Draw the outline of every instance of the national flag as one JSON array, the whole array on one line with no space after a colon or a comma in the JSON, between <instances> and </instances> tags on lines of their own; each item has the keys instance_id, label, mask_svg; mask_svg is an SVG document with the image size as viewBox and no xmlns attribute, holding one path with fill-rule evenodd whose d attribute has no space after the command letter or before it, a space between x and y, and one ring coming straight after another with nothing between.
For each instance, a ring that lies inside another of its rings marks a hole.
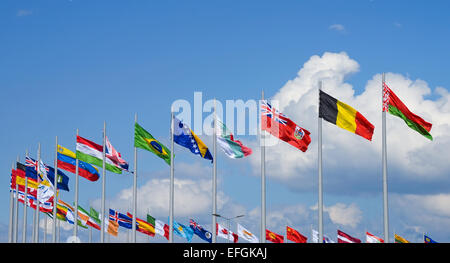
<instances>
[{"instance_id":1,"label":"national flag","mask_svg":"<svg viewBox=\"0 0 450 263\"><path fill-rule=\"evenodd\" d=\"M288 226L286 227L287 239L292 241L296 243L307 243L307 237L304 236L294 229Z\"/></svg>"},{"instance_id":2,"label":"national flag","mask_svg":"<svg viewBox=\"0 0 450 263\"><path fill-rule=\"evenodd\" d=\"M104 231L116 237L118 236L118 230L119 226L118 222L117 222L113 220L108 219L110 218L104 217L105 225Z\"/></svg>"},{"instance_id":3,"label":"national flag","mask_svg":"<svg viewBox=\"0 0 450 263\"><path fill-rule=\"evenodd\" d=\"M78 206L78 217L83 224L86 225L90 226L98 230L102 229L101 228L101 227L97 222L97 221L93 219L87 211L80 206Z\"/></svg>"},{"instance_id":4,"label":"national flag","mask_svg":"<svg viewBox=\"0 0 450 263\"><path fill-rule=\"evenodd\" d=\"M47 212L52 212L53 210L53 197L44 202L40 201L39 211L46 213ZM37 205L36 196L29 194L28 193L27 198L27 206L31 207L32 209L36 209ZM10 191L13 192L14 197L17 197L19 202L24 204L25 202L25 193L22 191L18 191L17 194L15 188Z\"/></svg>"},{"instance_id":5,"label":"national flag","mask_svg":"<svg viewBox=\"0 0 450 263\"><path fill-rule=\"evenodd\" d=\"M122 160L121 154L118 152L116 150L112 145L108 139L108 137L106 137L105 151L106 157L107 158L113 162L116 166L117 167L123 170L128 171L129 165L123 158Z\"/></svg>"},{"instance_id":6,"label":"national flag","mask_svg":"<svg viewBox=\"0 0 450 263\"><path fill-rule=\"evenodd\" d=\"M109 209L109 220L111 220L118 223L119 225L120 226L128 229L132 229L132 219L128 216L112 209Z\"/></svg>"},{"instance_id":7,"label":"national flag","mask_svg":"<svg viewBox=\"0 0 450 263\"><path fill-rule=\"evenodd\" d=\"M366 243L384 243L384 240L379 237L376 236L368 232L366 232Z\"/></svg>"},{"instance_id":8,"label":"national flag","mask_svg":"<svg viewBox=\"0 0 450 263\"><path fill-rule=\"evenodd\" d=\"M57 209L58 213L61 213L62 217L63 215L65 219L68 223L73 224L74 224L74 211L72 207L71 206L60 199L58 200Z\"/></svg>"},{"instance_id":9,"label":"national flag","mask_svg":"<svg viewBox=\"0 0 450 263\"><path fill-rule=\"evenodd\" d=\"M394 242L397 243L410 243L409 241L402 237L396 234L394 234Z\"/></svg>"},{"instance_id":10,"label":"national flag","mask_svg":"<svg viewBox=\"0 0 450 263\"><path fill-rule=\"evenodd\" d=\"M135 129L134 146L151 152L155 154L159 157L163 159L166 163L170 165L171 160L170 155L170 150L165 146L158 141L147 131L143 128L137 123L135 123Z\"/></svg>"},{"instance_id":11,"label":"national flag","mask_svg":"<svg viewBox=\"0 0 450 263\"><path fill-rule=\"evenodd\" d=\"M155 233L164 237L168 240L169 240L169 225L166 224L162 221L156 219L150 215L147 214L147 219L146 221L153 226L154 226Z\"/></svg>"},{"instance_id":12,"label":"national flag","mask_svg":"<svg viewBox=\"0 0 450 263\"><path fill-rule=\"evenodd\" d=\"M155 230L153 225L141 219L136 217L136 231L137 231L150 236L155 236ZM126 215L132 219L133 217L134 216L130 213L126 213L128 214Z\"/></svg>"},{"instance_id":13,"label":"national flag","mask_svg":"<svg viewBox=\"0 0 450 263\"><path fill-rule=\"evenodd\" d=\"M210 243L212 243L212 233L206 230L200 225L194 221L195 220L190 219L190 227L196 235L200 237L202 239Z\"/></svg>"},{"instance_id":14,"label":"national flag","mask_svg":"<svg viewBox=\"0 0 450 263\"><path fill-rule=\"evenodd\" d=\"M304 152L308 149L308 145L310 144L311 140L309 131L299 126L286 116L273 107L266 101L262 101L261 109L262 113L261 117L262 129L268 132L274 136L286 142L300 150Z\"/></svg>"},{"instance_id":15,"label":"national flag","mask_svg":"<svg viewBox=\"0 0 450 263\"><path fill-rule=\"evenodd\" d=\"M62 169L75 174L76 172L76 154L68 149L58 144L57 151L57 160L58 168ZM97 168L86 162L78 160L78 175L83 177L91 181L97 181L99 178L99 172Z\"/></svg>"},{"instance_id":16,"label":"national flag","mask_svg":"<svg viewBox=\"0 0 450 263\"><path fill-rule=\"evenodd\" d=\"M40 183L48 186L51 186L44 182L48 181L53 187L54 181L55 171L53 167L46 165L42 162L41 163L41 175L44 170L48 179L49 180L43 180L46 178L39 176ZM37 173L36 171L37 161L30 157L26 156L26 176L37 181ZM57 190L62 190L69 191L69 187L68 185L69 181L69 177L62 172L62 171L58 169L57 186Z\"/></svg>"},{"instance_id":17,"label":"national flag","mask_svg":"<svg viewBox=\"0 0 450 263\"><path fill-rule=\"evenodd\" d=\"M284 243L284 236L273 232L267 229L265 230L266 234L266 240L270 241L274 243Z\"/></svg>"},{"instance_id":18,"label":"national flag","mask_svg":"<svg viewBox=\"0 0 450 263\"><path fill-rule=\"evenodd\" d=\"M209 150L206 146L194 132L185 124L179 120L174 116L174 135L173 133L174 138L174 142L184 147L189 149L192 153L200 155L202 158L207 159L213 161L213 158Z\"/></svg>"},{"instance_id":19,"label":"national flag","mask_svg":"<svg viewBox=\"0 0 450 263\"><path fill-rule=\"evenodd\" d=\"M383 82L383 112L387 112L404 120L405 123L412 129L418 132L427 138L433 141L432 135L429 133L432 127L432 124L424 120L419 116L411 112L406 106L387 85Z\"/></svg>"},{"instance_id":20,"label":"national flag","mask_svg":"<svg viewBox=\"0 0 450 263\"><path fill-rule=\"evenodd\" d=\"M241 141L234 139L234 136L220 120L216 118L216 122L217 126L216 128L217 142L222 149L228 157L233 158L241 158L249 155L252 153L252 149L243 145Z\"/></svg>"},{"instance_id":21,"label":"national flag","mask_svg":"<svg viewBox=\"0 0 450 263\"><path fill-rule=\"evenodd\" d=\"M361 240L357 238L351 236L339 230L337 230L337 235L338 243L361 243Z\"/></svg>"},{"instance_id":22,"label":"national flag","mask_svg":"<svg viewBox=\"0 0 450 263\"><path fill-rule=\"evenodd\" d=\"M234 233L226 228L217 223L216 224L216 233L217 237L219 237L235 242L233 243L237 243L238 241L238 235L235 233Z\"/></svg>"},{"instance_id":23,"label":"national flag","mask_svg":"<svg viewBox=\"0 0 450 263\"><path fill-rule=\"evenodd\" d=\"M95 143L89 140L79 136L77 136L76 153L76 158L87 163L95 165L99 167L103 167L103 146ZM116 166L116 165L113 161L108 158L105 158L105 169L114 173L121 174L123 170Z\"/></svg>"},{"instance_id":24,"label":"national flag","mask_svg":"<svg viewBox=\"0 0 450 263\"><path fill-rule=\"evenodd\" d=\"M174 219L173 223L173 227L174 233L182 237L186 238L188 242L191 242L194 232L193 229L177 222Z\"/></svg>"},{"instance_id":25,"label":"national flag","mask_svg":"<svg viewBox=\"0 0 450 263\"><path fill-rule=\"evenodd\" d=\"M99 217L99 212L94 209L95 208L90 207L89 215L91 218L92 219L96 222L94 223L101 224L101 221Z\"/></svg>"},{"instance_id":26,"label":"national flag","mask_svg":"<svg viewBox=\"0 0 450 263\"><path fill-rule=\"evenodd\" d=\"M320 89L319 113L319 117L341 128L361 136L367 140L371 141L374 130L374 126L360 113L350 106L338 100L324 92Z\"/></svg>"},{"instance_id":27,"label":"national flag","mask_svg":"<svg viewBox=\"0 0 450 263\"><path fill-rule=\"evenodd\" d=\"M14 190L16 189L16 185L17 183L18 187L19 192L25 192L25 182L26 178L25 171L18 169L12 169L11 176L10 190ZM36 197L36 190L38 186L38 185L36 181L31 179L32 178L28 178L28 180L27 185L28 189L27 193L32 195Z\"/></svg>"},{"instance_id":28,"label":"national flag","mask_svg":"<svg viewBox=\"0 0 450 263\"><path fill-rule=\"evenodd\" d=\"M312 239L313 243L319 243L319 232L313 229L312 230ZM325 243L335 243L332 239L325 235L323 235L323 238L322 242Z\"/></svg>"},{"instance_id":29,"label":"national flag","mask_svg":"<svg viewBox=\"0 0 450 263\"><path fill-rule=\"evenodd\" d=\"M424 235L424 243L439 243L435 241L428 236L426 235Z\"/></svg>"},{"instance_id":30,"label":"national flag","mask_svg":"<svg viewBox=\"0 0 450 263\"><path fill-rule=\"evenodd\" d=\"M243 238L244 239L252 243L258 243L259 241L259 239L253 234L241 225L239 224L237 224L237 232L238 236Z\"/></svg>"}]
</instances>

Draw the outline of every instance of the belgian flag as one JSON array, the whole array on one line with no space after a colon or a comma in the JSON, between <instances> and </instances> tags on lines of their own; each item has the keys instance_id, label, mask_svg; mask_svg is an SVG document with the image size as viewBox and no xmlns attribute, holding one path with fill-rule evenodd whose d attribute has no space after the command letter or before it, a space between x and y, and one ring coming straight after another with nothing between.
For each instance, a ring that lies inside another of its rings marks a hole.
<instances>
[{"instance_id":1,"label":"belgian flag","mask_svg":"<svg viewBox=\"0 0 450 263\"><path fill-rule=\"evenodd\" d=\"M361 136L367 140L371 141L374 129L374 126L360 113L350 106L332 97L326 93L320 90L319 99L320 99L319 106L319 117L344 129Z\"/></svg>"}]
</instances>

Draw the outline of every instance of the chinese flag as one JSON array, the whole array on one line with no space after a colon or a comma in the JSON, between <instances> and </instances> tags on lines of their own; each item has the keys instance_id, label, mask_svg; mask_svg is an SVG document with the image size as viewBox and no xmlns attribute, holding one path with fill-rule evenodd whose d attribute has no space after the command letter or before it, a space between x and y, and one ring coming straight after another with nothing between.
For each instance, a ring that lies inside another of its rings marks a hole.
<instances>
[{"instance_id":1,"label":"chinese flag","mask_svg":"<svg viewBox=\"0 0 450 263\"><path fill-rule=\"evenodd\" d=\"M274 243L284 243L284 236L280 235L266 229L266 240L270 241Z\"/></svg>"},{"instance_id":2,"label":"chinese flag","mask_svg":"<svg viewBox=\"0 0 450 263\"><path fill-rule=\"evenodd\" d=\"M287 239L297 243L307 243L307 237L306 237L302 235L297 231L292 228L291 228L287 226Z\"/></svg>"}]
</instances>

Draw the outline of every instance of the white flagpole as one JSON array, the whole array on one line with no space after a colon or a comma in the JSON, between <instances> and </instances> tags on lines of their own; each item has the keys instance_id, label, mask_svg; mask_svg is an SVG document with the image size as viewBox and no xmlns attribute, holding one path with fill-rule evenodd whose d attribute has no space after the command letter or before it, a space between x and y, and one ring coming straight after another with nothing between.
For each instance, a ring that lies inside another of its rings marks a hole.
<instances>
[{"instance_id":1,"label":"white flagpole","mask_svg":"<svg viewBox=\"0 0 450 263\"><path fill-rule=\"evenodd\" d=\"M19 212L18 213L19 205L19 201L18 203L19 197L19 190L17 182L17 179L16 182L16 198L15 203L16 201L15 208L15 224L14 239L14 243L18 243L18 226L19 220L18 222ZM19 156L17 156L16 167L17 169L17 162L19 162Z\"/></svg>"},{"instance_id":2,"label":"white flagpole","mask_svg":"<svg viewBox=\"0 0 450 263\"><path fill-rule=\"evenodd\" d=\"M104 243L104 227L105 222L104 221L106 216L105 211L105 171L106 173L105 168L106 156L105 152L106 136L106 121L104 121L103 134L103 154L102 173L102 200L101 209L102 213L101 224L101 241L99 242Z\"/></svg>"},{"instance_id":3,"label":"white flagpole","mask_svg":"<svg viewBox=\"0 0 450 263\"><path fill-rule=\"evenodd\" d=\"M386 243L389 243L389 228L388 205L388 196L387 173L387 153L386 130L386 112L382 110L382 153L383 187L383 194L384 228L384 238ZM383 94L385 79L385 73L383 73L382 76L382 106L383 104Z\"/></svg>"},{"instance_id":4,"label":"white flagpole","mask_svg":"<svg viewBox=\"0 0 450 263\"><path fill-rule=\"evenodd\" d=\"M320 114L318 112L318 214L318 221L319 243L322 243L323 237L323 187L322 164L322 118L319 117ZM320 90L322 90L322 85L323 85L322 81L319 81L319 94L320 94ZM319 96L319 112L320 110L320 95Z\"/></svg>"},{"instance_id":5,"label":"white flagpole","mask_svg":"<svg viewBox=\"0 0 450 263\"><path fill-rule=\"evenodd\" d=\"M138 147L134 146L134 172L133 191L133 205L132 230L132 242L135 243L136 243L136 227L137 207L137 148ZM135 125L137 122L137 113L135 113Z\"/></svg>"},{"instance_id":6,"label":"white flagpole","mask_svg":"<svg viewBox=\"0 0 450 263\"><path fill-rule=\"evenodd\" d=\"M26 243L27 224L27 215L28 197L28 180L25 172L25 191L24 202L23 223L22 242L25 243ZM28 150L26 150L26 156L28 156Z\"/></svg>"},{"instance_id":7,"label":"white flagpole","mask_svg":"<svg viewBox=\"0 0 450 263\"><path fill-rule=\"evenodd\" d=\"M75 208L74 209L74 223L73 234L76 241L77 236L78 224L78 206L79 180L79 175L78 177L79 169L79 162L78 158L76 158L75 173L75 190L74 204ZM77 127L76 132L76 133L77 138L79 134L79 130Z\"/></svg>"},{"instance_id":8,"label":"white flagpole","mask_svg":"<svg viewBox=\"0 0 450 263\"><path fill-rule=\"evenodd\" d=\"M169 215L169 243L173 243L173 231L174 209L174 151L174 121L173 110L171 107L171 127L170 131L171 141L170 172L170 194Z\"/></svg>"},{"instance_id":9,"label":"white flagpole","mask_svg":"<svg viewBox=\"0 0 450 263\"><path fill-rule=\"evenodd\" d=\"M263 134L262 127L262 120L261 118L260 137L261 159L261 236L260 241L261 243L265 243L265 238L261 238L265 236L266 222L266 192L265 171L265 138ZM262 91L262 102L264 99L264 91Z\"/></svg>"},{"instance_id":10,"label":"white flagpole","mask_svg":"<svg viewBox=\"0 0 450 263\"><path fill-rule=\"evenodd\" d=\"M58 161L58 136L56 136L55 139L55 165L54 163L55 169L54 185L55 187L53 203L53 217L52 236L52 242L55 243L56 243L56 230L57 210L57 205L58 201L57 190L57 178L58 164L57 159Z\"/></svg>"},{"instance_id":11,"label":"white flagpole","mask_svg":"<svg viewBox=\"0 0 450 263\"><path fill-rule=\"evenodd\" d=\"M38 150L37 167L37 190L36 201L35 220L35 241L33 242L38 243L39 241L39 212L40 208L39 191L40 179L39 175L40 165L40 159L41 147L39 142L38 146Z\"/></svg>"},{"instance_id":12,"label":"white flagpole","mask_svg":"<svg viewBox=\"0 0 450 263\"><path fill-rule=\"evenodd\" d=\"M215 229L216 225L216 221L217 207L217 157L216 151L217 147L216 148L217 132L217 123L216 118L217 120L216 111L216 101L214 98L214 111L213 142L213 183L212 188L213 202L212 207L213 205L212 218L212 229ZM216 243L216 231L213 231L212 239L212 243Z\"/></svg>"},{"instance_id":13,"label":"white flagpole","mask_svg":"<svg viewBox=\"0 0 450 263\"><path fill-rule=\"evenodd\" d=\"M9 224L8 241L9 243L13 243L13 232L14 216L14 212L13 214L14 208L14 202L15 200L14 193L13 189L11 189L10 194L10 207ZM12 164L12 171L14 168L14 164ZM16 186L17 184L17 173L16 175ZM17 196L17 190L16 191L15 196ZM17 186L16 188L17 189Z\"/></svg>"}]
</instances>

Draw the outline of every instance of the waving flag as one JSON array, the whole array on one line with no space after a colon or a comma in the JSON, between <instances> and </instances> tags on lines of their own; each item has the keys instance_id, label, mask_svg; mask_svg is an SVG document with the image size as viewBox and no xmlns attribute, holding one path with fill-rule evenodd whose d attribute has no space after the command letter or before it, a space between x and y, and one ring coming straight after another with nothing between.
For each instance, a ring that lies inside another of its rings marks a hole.
<instances>
[{"instance_id":1,"label":"waving flag","mask_svg":"<svg viewBox=\"0 0 450 263\"><path fill-rule=\"evenodd\" d=\"M219 237L235 242L233 243L237 243L238 241L238 235L234 233L226 228L217 223L216 224L216 233L217 237Z\"/></svg>"},{"instance_id":2,"label":"waving flag","mask_svg":"<svg viewBox=\"0 0 450 263\"><path fill-rule=\"evenodd\" d=\"M213 161L213 158L209 150L206 146L200 139L187 125L183 123L174 116L174 142L184 147L189 149L192 153L200 155L202 158L207 159Z\"/></svg>"},{"instance_id":3,"label":"waving flag","mask_svg":"<svg viewBox=\"0 0 450 263\"><path fill-rule=\"evenodd\" d=\"M288 226L286 227L287 239L292 241L296 243L307 243L307 237L306 237L302 235L297 231L294 229Z\"/></svg>"},{"instance_id":4,"label":"waving flag","mask_svg":"<svg viewBox=\"0 0 450 263\"><path fill-rule=\"evenodd\" d=\"M273 232L267 229L266 230L266 240L270 241L274 243L284 243L284 236Z\"/></svg>"},{"instance_id":5,"label":"waving flag","mask_svg":"<svg viewBox=\"0 0 450 263\"><path fill-rule=\"evenodd\" d=\"M194 220L190 219L190 226L194 233L202 239L210 243L212 243L212 233L204 229L201 225L197 224Z\"/></svg>"},{"instance_id":6,"label":"waving flag","mask_svg":"<svg viewBox=\"0 0 450 263\"><path fill-rule=\"evenodd\" d=\"M112 209L109 209L109 220L113 221L118 223L119 226L129 229L132 229L132 219L128 216Z\"/></svg>"},{"instance_id":7,"label":"waving flag","mask_svg":"<svg viewBox=\"0 0 450 263\"><path fill-rule=\"evenodd\" d=\"M319 232L313 229L312 230L312 239L313 243L319 243ZM323 241L321 242L326 243L335 243L332 239L325 235L323 235Z\"/></svg>"},{"instance_id":8,"label":"waving flag","mask_svg":"<svg viewBox=\"0 0 450 263\"><path fill-rule=\"evenodd\" d=\"M319 100L319 117L341 128L356 134L370 141L372 140L372 136L374 131L374 126L360 113L350 106L334 98L321 90L320 89Z\"/></svg>"},{"instance_id":9,"label":"waving flag","mask_svg":"<svg viewBox=\"0 0 450 263\"><path fill-rule=\"evenodd\" d=\"M222 122L218 119L216 119L217 126L216 131L217 129L217 141L219 145L228 157L233 158L241 158L249 155L252 153L252 149L247 147L243 145L241 141L235 140L233 135Z\"/></svg>"},{"instance_id":10,"label":"waving flag","mask_svg":"<svg viewBox=\"0 0 450 263\"><path fill-rule=\"evenodd\" d=\"M195 231L191 228L179 223L174 220L173 223L173 227L174 233L182 237L186 238L189 243L192 239L194 232Z\"/></svg>"},{"instance_id":11,"label":"waving flag","mask_svg":"<svg viewBox=\"0 0 450 263\"><path fill-rule=\"evenodd\" d=\"M339 230L337 230L337 235L338 233L337 239L338 237L338 243L361 243L361 240L357 238L351 236Z\"/></svg>"},{"instance_id":12,"label":"waving flag","mask_svg":"<svg viewBox=\"0 0 450 263\"><path fill-rule=\"evenodd\" d=\"M95 143L82 137L78 136L77 137L76 154L76 158L82 161L95 165L99 167L103 167L103 146ZM114 173L121 174L123 170L116 166L116 165L113 161L108 158L105 158L105 169Z\"/></svg>"},{"instance_id":13,"label":"waving flag","mask_svg":"<svg viewBox=\"0 0 450 263\"><path fill-rule=\"evenodd\" d=\"M387 112L404 120L407 126L421 134L432 141L433 139L430 133L429 133L432 127L431 123L427 122L417 115L411 112L406 106L387 85L383 82L383 111Z\"/></svg>"},{"instance_id":14,"label":"waving flag","mask_svg":"<svg viewBox=\"0 0 450 263\"><path fill-rule=\"evenodd\" d=\"M384 240L368 232L366 232L366 243L384 243Z\"/></svg>"},{"instance_id":15,"label":"waving flag","mask_svg":"<svg viewBox=\"0 0 450 263\"><path fill-rule=\"evenodd\" d=\"M118 152L117 152L108 139L108 137L106 137L106 145L105 150L106 158L110 159L116 166L117 167L123 170L128 171L129 166L127 162L123 159L121 158L121 154Z\"/></svg>"},{"instance_id":16,"label":"waving flag","mask_svg":"<svg viewBox=\"0 0 450 263\"><path fill-rule=\"evenodd\" d=\"M259 241L259 239L253 234L243 227L242 225L238 224L237 225L237 232L238 236L243 238L244 239L252 243L258 243Z\"/></svg>"},{"instance_id":17,"label":"waving flag","mask_svg":"<svg viewBox=\"0 0 450 263\"><path fill-rule=\"evenodd\" d=\"M147 214L147 219L146 221L154 227L155 231L155 233L164 237L168 240L169 240L169 225L165 224L163 221L157 220L153 217L152 216Z\"/></svg>"},{"instance_id":18,"label":"waving flag","mask_svg":"<svg viewBox=\"0 0 450 263\"><path fill-rule=\"evenodd\" d=\"M150 224L150 223L136 217L136 231L137 231L150 236L155 236L155 230L154 225ZM134 216L130 213L126 213L128 214L126 215L132 219L133 217Z\"/></svg>"},{"instance_id":19,"label":"waving flag","mask_svg":"<svg viewBox=\"0 0 450 263\"><path fill-rule=\"evenodd\" d=\"M58 168L62 169L75 174L76 170L76 154L68 149L58 144L57 151L57 160ZM78 160L78 175L83 177L91 181L97 181L99 177L99 173L97 168L86 162Z\"/></svg>"},{"instance_id":20,"label":"waving flag","mask_svg":"<svg viewBox=\"0 0 450 263\"><path fill-rule=\"evenodd\" d=\"M170 165L171 160L170 155L170 150L158 141L147 131L143 128L137 123L135 123L135 129L134 146L138 148L144 149L153 153L164 160L166 163Z\"/></svg>"},{"instance_id":21,"label":"waving flag","mask_svg":"<svg viewBox=\"0 0 450 263\"><path fill-rule=\"evenodd\" d=\"M281 113L270 105L267 101L262 101L261 109L262 113L261 118L262 126L261 128L276 137L286 142L300 150L304 152L308 149L308 145L310 144L311 140L310 136L310 132L302 128L295 123L291 120L285 115Z\"/></svg>"},{"instance_id":22,"label":"waving flag","mask_svg":"<svg viewBox=\"0 0 450 263\"><path fill-rule=\"evenodd\" d=\"M426 235L424 235L424 243L439 243L435 241L428 236Z\"/></svg>"},{"instance_id":23,"label":"waving flag","mask_svg":"<svg viewBox=\"0 0 450 263\"><path fill-rule=\"evenodd\" d=\"M410 243L409 241L402 237L396 234L394 234L394 242L397 243Z\"/></svg>"}]
</instances>

